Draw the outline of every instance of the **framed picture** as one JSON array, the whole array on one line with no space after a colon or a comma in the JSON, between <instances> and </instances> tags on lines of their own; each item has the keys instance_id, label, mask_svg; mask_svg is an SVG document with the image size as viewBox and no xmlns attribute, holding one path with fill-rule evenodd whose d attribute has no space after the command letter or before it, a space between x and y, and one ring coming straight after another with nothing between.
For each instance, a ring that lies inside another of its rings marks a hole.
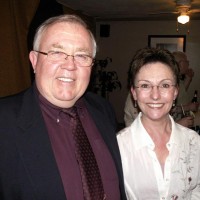
<instances>
[{"instance_id":1,"label":"framed picture","mask_svg":"<svg viewBox=\"0 0 200 200\"><path fill-rule=\"evenodd\" d=\"M159 48L163 49L167 49L172 52L176 51L180 51L185 52L186 48L186 36L184 35L149 35L148 38L148 46L151 47Z\"/></svg>"}]
</instances>

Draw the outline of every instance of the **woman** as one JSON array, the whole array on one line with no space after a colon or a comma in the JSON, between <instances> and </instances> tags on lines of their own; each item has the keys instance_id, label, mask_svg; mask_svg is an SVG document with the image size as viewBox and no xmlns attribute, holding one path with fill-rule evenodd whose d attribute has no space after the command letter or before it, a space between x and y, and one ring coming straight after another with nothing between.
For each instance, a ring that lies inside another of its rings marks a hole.
<instances>
[{"instance_id":1,"label":"woman","mask_svg":"<svg viewBox=\"0 0 200 200\"><path fill-rule=\"evenodd\" d=\"M200 200L200 138L196 132L180 125L176 124L169 113L178 94L178 80L179 70L173 55L168 50L145 48L138 51L131 62L131 73L132 81L131 92L141 111L130 126L120 131L117 136L119 146L122 160L127 198L130 200L178 200L182 199L189 200Z\"/></svg>"}]
</instances>

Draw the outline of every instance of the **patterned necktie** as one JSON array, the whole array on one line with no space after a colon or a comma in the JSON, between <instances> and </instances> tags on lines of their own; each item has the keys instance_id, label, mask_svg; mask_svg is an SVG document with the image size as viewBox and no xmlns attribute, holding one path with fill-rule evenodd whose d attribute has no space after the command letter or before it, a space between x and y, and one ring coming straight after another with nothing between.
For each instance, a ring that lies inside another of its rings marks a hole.
<instances>
[{"instance_id":1,"label":"patterned necktie","mask_svg":"<svg viewBox=\"0 0 200 200\"><path fill-rule=\"evenodd\" d=\"M93 151L86 134L84 130L78 115L76 107L72 107L74 108L63 110L71 116L72 131L75 144L75 153L80 169L80 170L82 181L84 195L84 199L87 200L101 200L106 199L104 193L103 186L99 170Z\"/></svg>"}]
</instances>

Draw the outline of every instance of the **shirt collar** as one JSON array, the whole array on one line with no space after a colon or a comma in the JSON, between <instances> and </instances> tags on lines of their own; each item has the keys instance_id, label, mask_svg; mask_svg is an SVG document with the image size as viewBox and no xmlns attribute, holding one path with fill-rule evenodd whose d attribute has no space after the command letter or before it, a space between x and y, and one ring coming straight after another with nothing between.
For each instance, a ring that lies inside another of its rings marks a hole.
<instances>
[{"instance_id":1,"label":"shirt collar","mask_svg":"<svg viewBox=\"0 0 200 200\"><path fill-rule=\"evenodd\" d=\"M39 103L42 109L44 109L53 119L54 117L56 121L61 112L63 112L63 108L57 106L49 102L39 91L36 86L35 84L35 87L34 87L39 100ZM83 112L84 107L85 108L84 98L82 97L79 99L78 99L74 106L75 106L80 114L84 113Z\"/></svg>"},{"instance_id":2,"label":"shirt collar","mask_svg":"<svg viewBox=\"0 0 200 200\"><path fill-rule=\"evenodd\" d=\"M135 134L132 134L132 140L137 151L138 150L146 146L152 149L156 148L155 147L155 145L153 141L147 132L142 123L141 120L142 113L140 112L137 117L134 121L131 126L131 132ZM179 146L184 142L182 140L180 126L177 124L175 122L171 116L169 115L172 127L172 129L170 139L168 143L167 144Z\"/></svg>"},{"instance_id":3,"label":"shirt collar","mask_svg":"<svg viewBox=\"0 0 200 200\"><path fill-rule=\"evenodd\" d=\"M182 136L181 138L182 132L181 128L182 126L176 123L171 116L169 116L171 121L172 129L171 136L169 141L168 144L173 144L179 147L181 147L184 142Z\"/></svg>"},{"instance_id":4,"label":"shirt collar","mask_svg":"<svg viewBox=\"0 0 200 200\"><path fill-rule=\"evenodd\" d=\"M138 150L146 146L147 146L152 149L154 149L155 146L154 143L144 127L141 121L141 119L142 113L140 112L137 117L134 121L131 126L131 132L135 134L132 134L132 140L136 149L137 150Z\"/></svg>"}]
</instances>

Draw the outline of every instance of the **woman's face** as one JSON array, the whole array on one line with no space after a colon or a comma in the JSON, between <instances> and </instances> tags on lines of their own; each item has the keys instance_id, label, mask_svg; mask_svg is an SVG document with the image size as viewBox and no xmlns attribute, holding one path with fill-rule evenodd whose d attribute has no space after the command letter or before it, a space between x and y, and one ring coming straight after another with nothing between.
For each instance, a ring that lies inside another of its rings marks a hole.
<instances>
[{"instance_id":1,"label":"woman's face","mask_svg":"<svg viewBox=\"0 0 200 200\"><path fill-rule=\"evenodd\" d=\"M159 62L154 62L156 63L150 63L143 66L140 70L136 76L135 83L135 87L132 87L131 91L134 98L137 102L143 114L143 118L146 118L154 121L158 121L164 119L168 114L172 106L173 102L176 98L178 93L178 90L176 86L175 78L171 70L168 66L164 64Z\"/></svg>"}]
</instances>

